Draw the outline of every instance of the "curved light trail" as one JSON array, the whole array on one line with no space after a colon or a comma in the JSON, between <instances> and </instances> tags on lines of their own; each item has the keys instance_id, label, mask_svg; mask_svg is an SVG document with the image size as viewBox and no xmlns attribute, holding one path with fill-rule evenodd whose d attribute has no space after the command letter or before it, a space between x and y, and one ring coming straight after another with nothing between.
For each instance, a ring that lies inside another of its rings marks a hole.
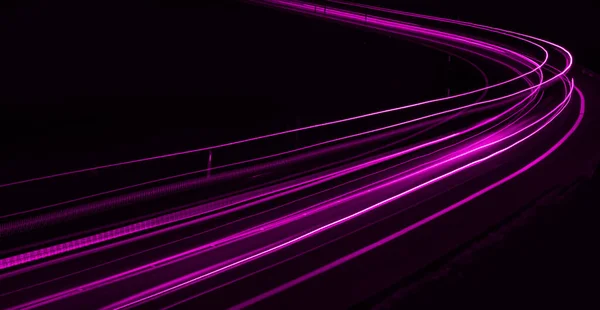
<instances>
[{"instance_id":1,"label":"curved light trail","mask_svg":"<svg viewBox=\"0 0 600 310\"><path fill-rule=\"evenodd\" d=\"M483 25L340 1L327 1L326 5L293 0L252 0L257 4L410 38L464 60L481 73L484 85L462 93L284 131L187 151L74 170L1 184L0 191L46 182L81 177L85 172L123 169L152 162L175 161L182 157L233 148L251 148L300 132L312 135L315 139L309 143L241 157L226 163L153 177L114 188L92 189L90 193L0 214L0 238L18 238L19 234L38 233L47 227L76 222L93 215L207 188L232 186L230 190L201 201L192 199L185 205L167 206L159 211L123 218L114 223L76 230L66 230L64 234L6 251L0 259L0 303L10 308L27 309L42 306L64 307L75 300L106 309L123 309L161 301L180 293L164 306L179 305L273 268L278 268L334 241L347 238L383 219L396 218L419 211L419 216L385 237L339 254L307 272L275 282L266 290L230 305L237 309L251 306L389 243L434 221L520 175L557 150L578 127L584 115L584 96L567 73L574 63L571 54L561 46L536 37ZM415 196L427 188L447 189L462 197L443 205L423 207L429 198ZM453 185L488 173L496 178L474 189ZM477 62L489 62L507 69L498 82L488 82L496 73L480 69ZM502 43L464 34L471 30L505 38ZM493 167L515 163L521 168L498 173ZM526 51L508 44L515 41L530 47ZM334 136L324 134L333 128L342 133ZM365 120L375 120L376 125L364 127ZM524 147L532 148L531 154L521 155ZM404 116L406 111L414 111L418 116ZM191 294L184 290L198 286ZM462 27L459 34L452 27Z\"/></svg>"}]
</instances>

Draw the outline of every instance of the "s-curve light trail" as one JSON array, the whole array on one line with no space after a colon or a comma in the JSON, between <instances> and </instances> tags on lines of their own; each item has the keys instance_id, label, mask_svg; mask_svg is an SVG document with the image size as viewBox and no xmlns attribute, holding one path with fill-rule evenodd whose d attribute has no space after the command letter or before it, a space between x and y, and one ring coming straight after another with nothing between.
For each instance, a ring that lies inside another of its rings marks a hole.
<instances>
[{"instance_id":1,"label":"s-curve light trail","mask_svg":"<svg viewBox=\"0 0 600 310\"><path fill-rule=\"evenodd\" d=\"M469 68L479 82L465 91L286 130L179 152L115 162L13 180L0 185L0 194L14 195L43 187L50 195L22 201L0 201L5 207L0 214L0 241L5 245L0 252L0 307L11 309L26 309L39 307L124 309L136 307L167 308L178 306L294 308L334 305L341 308L353 305L412 273L486 227L513 213L518 206L508 194L505 202L490 203L485 197L528 174L536 175L535 166L542 161L552 164L584 119L585 97L569 73L574 59L567 49L541 38L484 25L342 1L251 0L250 4L298 15L382 33L441 52ZM531 200L536 193L525 188L517 196ZM551 169L540 179L539 186L551 180ZM399 85L397 102L403 102L405 93ZM293 141L298 133L307 140ZM70 192L75 184L83 190ZM197 164L209 158L205 167ZM447 229L460 226L460 232Z\"/></svg>"}]
</instances>

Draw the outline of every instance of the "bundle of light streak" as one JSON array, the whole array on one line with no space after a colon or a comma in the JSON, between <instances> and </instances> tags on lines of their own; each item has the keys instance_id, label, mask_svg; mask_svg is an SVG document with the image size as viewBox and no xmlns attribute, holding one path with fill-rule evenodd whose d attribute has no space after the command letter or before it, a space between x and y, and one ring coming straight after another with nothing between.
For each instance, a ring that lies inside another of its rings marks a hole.
<instances>
[{"instance_id":1,"label":"bundle of light streak","mask_svg":"<svg viewBox=\"0 0 600 310\"><path fill-rule=\"evenodd\" d=\"M15 308L33 308L68 301L78 295L108 288L118 283L186 261L193 262L194 267L149 281L133 291L103 297L102 304L108 309L131 308L162 298L190 286L209 280L298 245L382 208L401 205L406 197L459 175L484 173L482 166L491 162L501 165L520 155L530 142L543 136L546 147L521 166L459 199L451 201L390 235L358 250L341 256L303 276L275 287L235 306L239 308L257 303L420 228L520 175L552 153L575 131L584 114L584 97L567 74L573 63L572 55L560 45L529 35L472 23L340 1L329 1L319 4L301 1L256 0L252 3L403 38L442 51L467 64L480 74L481 84L467 91L425 101L405 104L389 109L187 151L17 179L0 185L3 207L0 214L0 240L3 244L0 260L0 300ZM79 266L76 262L94 255L108 257L94 265ZM60 270L20 284L19 279L53 268ZM149 260L135 258L150 251L158 253ZM112 268L124 259L131 262L126 267ZM560 121L564 130L549 130ZM215 281L214 287L231 284ZM484 66L503 68L492 72ZM407 208L398 208L400 215Z\"/></svg>"}]
</instances>

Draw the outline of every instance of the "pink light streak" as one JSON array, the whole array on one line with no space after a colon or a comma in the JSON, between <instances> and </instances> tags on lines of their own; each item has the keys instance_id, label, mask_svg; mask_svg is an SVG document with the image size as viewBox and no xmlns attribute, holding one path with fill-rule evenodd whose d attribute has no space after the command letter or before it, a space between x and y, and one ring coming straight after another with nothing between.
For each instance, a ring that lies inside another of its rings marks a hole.
<instances>
[{"instance_id":1,"label":"pink light streak","mask_svg":"<svg viewBox=\"0 0 600 310\"><path fill-rule=\"evenodd\" d=\"M401 176L397 175L359 189L350 194L250 229L178 254L58 293L18 306L24 308L40 306L75 295L82 291L94 289L146 272L150 267L173 263L200 253L292 222L299 219L392 185L429 171L437 171L441 173L419 184L360 210L301 234L214 265L162 284L111 304L106 308L119 309L135 306L227 271L288 247L345 223L366 213L397 200L416 191L476 166L507 151L533 137L561 114L571 100L573 90L577 91L581 99L579 116L574 124L562 138L542 155L521 169L450 206L422 219L379 241L236 306L240 308L251 305L326 271L429 223L523 173L555 151L578 127L584 114L585 102L583 95L565 75L573 64L572 55L565 49L555 44L538 38L496 28L464 22L362 5L354 5L339 1L334 2L407 16L416 17L480 29L516 38L540 48L545 54L545 59L539 63L532 59L506 48L460 36L432 30L400 22L342 10L294 1L259 1L258 2L291 8L297 11L329 18L333 17L352 23L357 22L366 27L372 26L398 29L427 36L437 37L520 59L529 63L534 69L509 80L469 92L386 110L248 139L205 148L73 171L0 185L0 188L93 170L109 168L214 149L341 123L477 93L527 77L530 73L539 73L540 81L510 94L435 113L400 123L340 138L344 139L364 135L495 102L512 99L521 94L527 94L525 98L515 103L505 112L465 130L443 136L391 154L373 159L339 170L318 175L282 186L275 186L272 191L267 191L236 203L245 203L257 199L257 203L304 189L394 159L412 152L455 139L499 119L510 111L524 105L500 123L515 117L507 125L478 141L440 158L428 162L416 171ZM60 244L6 258L0 259L0 269L9 268L108 241L152 228L192 218L202 213L189 209ZM534 101L542 88L556 81L562 81L565 88L565 99L548 112L534 120L524 119L525 115L537 107L540 99ZM540 44L546 44L562 53L566 60L565 68L556 70L556 74L544 81L542 70L554 71L554 67L548 64L549 52ZM469 161L455 169L450 164L459 160ZM466 137L463 142L473 138Z\"/></svg>"}]
</instances>

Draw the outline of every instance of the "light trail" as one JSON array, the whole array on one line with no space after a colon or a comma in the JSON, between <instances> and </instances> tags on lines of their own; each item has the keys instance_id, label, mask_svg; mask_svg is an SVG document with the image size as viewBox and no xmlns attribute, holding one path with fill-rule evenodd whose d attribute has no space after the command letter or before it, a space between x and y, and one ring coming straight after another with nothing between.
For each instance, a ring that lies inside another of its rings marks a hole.
<instances>
[{"instance_id":1,"label":"light trail","mask_svg":"<svg viewBox=\"0 0 600 310\"><path fill-rule=\"evenodd\" d=\"M505 48L488 44L482 41L450 34L439 31L416 27L399 23L395 20L394 27L402 26L403 30L410 30L443 39L448 39L453 38L457 41L479 47L509 53L536 66L529 71L507 80L481 88L458 94L411 104L395 108L356 116L347 118L279 132L241 140L196 149L127 161L81 169L39 177L23 180L0 184L0 188L9 187L16 185L65 176L127 165L173 157L222 148L226 147L270 138L333 125L370 117L391 112L407 109L441 101L463 97L481 92L517 81L523 78L539 71L545 64L548 58L547 52L545 52L545 58L541 63L537 63L525 56ZM326 12L329 14L338 14L344 17L349 17L355 19L360 19L362 15L347 13L341 10L333 10ZM294 6L300 1L272 1L271 3ZM304 9L309 8L315 8L319 7L318 5L302 4L298 6ZM386 19L373 19L372 23L386 23ZM318 10L325 11L322 7ZM305 10L304 13L311 13Z\"/></svg>"},{"instance_id":2,"label":"light trail","mask_svg":"<svg viewBox=\"0 0 600 310\"><path fill-rule=\"evenodd\" d=\"M77 240L32 252L21 254L17 257L11 257L0 261L0 269L5 268L26 262L62 253L79 248L117 238L126 234L130 234L138 232L143 229L148 229L154 227L160 224L155 224L148 226L143 223L137 223L125 228L116 229L113 233L108 233L104 232L97 236L96 235ZM352 138L418 122L426 119L451 113L509 98L516 94L511 94L500 97L478 102L468 105L432 114L404 122L337 139L318 144L320 145L345 139ZM29 220L15 221L6 225L2 225L0 230L5 234L8 231L19 229L18 227L34 227L37 225L50 223L53 219L49 216L43 217L36 217ZM162 223L162 225L181 220L187 217L183 217L169 216L170 220ZM145 193L136 194L136 197L144 197L151 193L157 193L156 188L152 188ZM533 85L516 93L517 94L530 90L535 90L537 93L538 85ZM172 192L171 188L182 188L180 184L167 186L165 191ZM474 130L486 124L485 122L460 133L461 134ZM120 198L121 201L130 201L133 199L125 195L125 198ZM98 208L97 204L93 204L87 208ZM445 98L428 101L429 104ZM504 115L502 114L487 122L490 122ZM78 215L83 214L78 210L74 210ZM444 141L453 136L438 140L439 141ZM114 203L114 198L108 201ZM458 97L463 95L457 95L453 97ZM38 253L44 253L42 256ZM419 147L413 149L419 149Z\"/></svg>"},{"instance_id":3,"label":"light trail","mask_svg":"<svg viewBox=\"0 0 600 310\"><path fill-rule=\"evenodd\" d=\"M193 213L186 216L167 215L168 220L158 224L155 219L139 223L80 239L61 244L47 248L25 253L0 260L0 269L6 268L47 257L52 256L66 252L117 238L161 225L179 221L197 215ZM342 138L356 137L421 121L437 116L459 111L513 97L514 93L497 98L477 102L467 105L414 119L400 123L357 134ZM52 217L46 216L44 217L36 217L30 220L15 221L8 224L0 226L0 232L6 233L6 231L19 229L14 227L30 227L44 223L48 223L52 221ZM489 120L478 124L464 131L441 138L432 142L425 143L416 147L409 149L409 152L431 145L433 143L438 143L475 130L489 123L498 118L503 117L503 113ZM392 156L388 156L373 162L370 165L406 154L408 152L402 151ZM539 85L535 85L520 91L516 94L534 89L536 90L548 80ZM167 186L167 191L171 192L170 187L181 188L180 184ZM519 105L529 98L534 92L523 100L517 103L513 108ZM128 197L119 198L128 202L132 199ZM345 172L356 172L356 167ZM145 193L136 194L136 197L145 196ZM147 192L157 192L154 187ZM343 175L346 173L336 173L335 176ZM80 215L82 211L74 211ZM288 188L283 188L278 191L285 190ZM357 167L365 167L365 164ZM309 181L314 183L315 179ZM303 185L297 184L293 186Z\"/></svg>"},{"instance_id":4,"label":"light trail","mask_svg":"<svg viewBox=\"0 0 600 310\"><path fill-rule=\"evenodd\" d=\"M206 273L184 280L178 279L166 284L167 288L159 287L158 292L154 292L156 289L140 294L144 297L135 296L131 297L131 301L127 300L114 304L109 305L106 309L120 309L127 308L184 287L264 256L292 245L319 233L325 231L391 202L424 187L437 182L464 170L477 165L506 151L521 143L538 132L551 122L559 113L554 112L561 111L570 99L570 92L566 99L559 105L549 113L535 122L512 134L503 138L465 152L454 157L409 175L410 177L425 171L447 163L503 141L518 134L544 120L552 115L551 119L533 132L509 146L468 164L441 175L419 185L343 218L327 224L293 239L259 252L250 256L234 261L234 262ZM380 185L377 189L394 184L407 178L404 177L388 183L384 185ZM417 227L430 220L420 223ZM374 190L370 188L369 192Z\"/></svg>"},{"instance_id":5,"label":"light trail","mask_svg":"<svg viewBox=\"0 0 600 310\"><path fill-rule=\"evenodd\" d=\"M463 199L462 200L447 207L409 226L370 245L334 261L313 271L276 288L261 294L240 304L234 306L230 309L242 309L247 307L276 294L284 291L298 284L325 272L350 260L388 243L452 211L520 175L550 155L568 139L578 127L582 121L585 109L585 103L584 96L578 88L575 88L581 100L579 117L568 132L555 144L550 149L530 163L508 176Z\"/></svg>"},{"instance_id":6,"label":"light trail","mask_svg":"<svg viewBox=\"0 0 600 310\"><path fill-rule=\"evenodd\" d=\"M580 100L578 117L565 134L541 155L517 170L459 201L424 217L393 234L238 304L234 308L250 306L383 245L423 226L518 176L551 154L571 136L582 120L585 108L583 94L566 75L573 63L572 55L564 48L551 42L519 33L471 23L339 1L331 1L327 7L318 4L287 0L257 0L252 2L410 37L471 53L501 65L517 74L512 78L463 93L337 120L204 148L66 172L0 185L0 189L101 169L113 168L249 143L293 133L341 124L436 103L467 99L468 95L481 94L475 101L462 102L456 107L440 107L441 111L277 153L214 167L210 171L279 158L289 154L310 151L282 161L287 164L298 163L311 156L318 158L333 151L383 141L399 134L391 131L403 126L424 124L431 120L431 126L415 133L411 138L455 120L464 113L477 116L478 109L496 104L503 108L490 117L483 117L473 124L404 147L395 147L395 142L270 183L208 204L165 214L124 226L0 259L0 269L10 269L0 279L8 279L55 264L64 263L96 253L107 252L129 243L153 239L185 227L189 228L209 218L219 218L284 198L304 195L277 207L244 216L232 222L249 224L224 231L231 223L226 223L213 230L223 230L225 235L191 248L93 279L32 299L9 308L29 309L58 302L159 271L163 268L197 260L202 263L195 269L182 275L175 275L157 284L151 281L141 290L124 298L108 299L102 302L105 309L122 309L138 306L282 251L294 247L328 231L333 231L363 216L429 186L446 182L496 158L510 158L509 150L528 143L572 106L574 90ZM538 60L518 50L479 39L361 12L363 9L486 31L519 40L537 49L546 56ZM159 185L144 191L111 199L129 201L135 197L156 198L161 191L172 193L201 184L197 179L179 183ZM1 294L0 299L75 277L100 267L109 268L123 259L117 259ZM143 186L151 185L206 171L200 170L95 194L44 207L48 208ZM18 232L21 227L35 227L36 223L53 222L52 217L46 216L12 221L0 226L0 230ZM177 244L201 236L203 231L124 256L129 259L168 247L175 248ZM485 92L507 86L516 87L516 83L527 85L487 99ZM254 171L276 167L275 161L248 167ZM558 101L544 95L549 90L563 95ZM203 255L219 256L217 261L202 262ZM561 65L555 65L554 52L563 56ZM367 205L355 204L365 197L375 202ZM523 73L508 61L527 67ZM323 186L327 187L314 193L309 192ZM9 220L13 213L0 218ZM85 248L85 252L70 253Z\"/></svg>"}]
</instances>

